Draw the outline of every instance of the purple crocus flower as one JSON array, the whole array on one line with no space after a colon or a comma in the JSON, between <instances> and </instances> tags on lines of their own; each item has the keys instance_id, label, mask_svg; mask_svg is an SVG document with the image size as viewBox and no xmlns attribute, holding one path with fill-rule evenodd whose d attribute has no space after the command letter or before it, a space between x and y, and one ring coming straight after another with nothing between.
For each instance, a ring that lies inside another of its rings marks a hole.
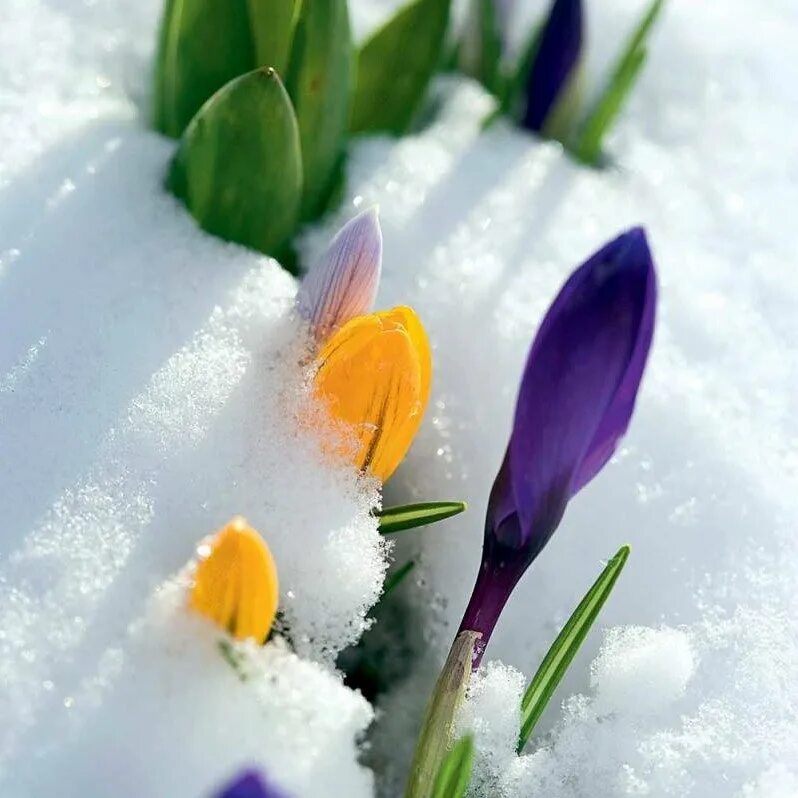
<instances>
[{"instance_id":1,"label":"purple crocus flower","mask_svg":"<svg viewBox=\"0 0 798 798\"><path fill-rule=\"evenodd\" d=\"M527 105L522 120L523 127L536 132L542 132L558 100L567 88L578 64L582 48L583 32L583 9L581 0L554 0L549 16L543 27L527 81L526 90Z\"/></svg>"},{"instance_id":2,"label":"purple crocus flower","mask_svg":"<svg viewBox=\"0 0 798 798\"><path fill-rule=\"evenodd\" d=\"M287 798L285 793L269 784L257 770L245 770L239 774L218 794L216 798Z\"/></svg>"},{"instance_id":3,"label":"purple crocus flower","mask_svg":"<svg viewBox=\"0 0 798 798\"><path fill-rule=\"evenodd\" d=\"M297 296L297 303L300 314L309 321L314 337L320 342L353 317L371 312L380 280L382 257L382 236L376 208L372 207L360 213L351 220L336 234L323 257L316 263L303 280Z\"/></svg>"},{"instance_id":4,"label":"purple crocus flower","mask_svg":"<svg viewBox=\"0 0 798 798\"><path fill-rule=\"evenodd\" d=\"M609 460L629 424L652 339L655 317L656 293L655 270L644 231L635 227L604 246L571 275L545 316L530 350L519 390L510 441L490 495L480 571L459 631L479 632L473 664L476 668L499 616L516 583L543 548L559 524L569 499L593 478Z\"/></svg>"}]
</instances>

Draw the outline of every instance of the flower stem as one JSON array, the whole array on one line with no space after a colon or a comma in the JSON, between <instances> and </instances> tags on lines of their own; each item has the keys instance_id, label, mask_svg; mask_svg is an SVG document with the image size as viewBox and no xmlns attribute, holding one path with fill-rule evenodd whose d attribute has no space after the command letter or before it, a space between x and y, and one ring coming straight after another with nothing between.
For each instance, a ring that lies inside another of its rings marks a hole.
<instances>
[{"instance_id":1,"label":"flower stem","mask_svg":"<svg viewBox=\"0 0 798 798\"><path fill-rule=\"evenodd\" d=\"M462 633L467 630L477 634L473 652L472 669L476 670L479 666L483 655L496 624L513 589L523 573L525 566L521 567L513 560L495 556L483 559L472 594L463 616L458 633Z\"/></svg>"},{"instance_id":2,"label":"flower stem","mask_svg":"<svg viewBox=\"0 0 798 798\"><path fill-rule=\"evenodd\" d=\"M430 798L439 768L451 745L456 714L464 698L471 674L475 648L481 633L463 629L455 638L426 710L413 761L404 798Z\"/></svg>"}]
</instances>

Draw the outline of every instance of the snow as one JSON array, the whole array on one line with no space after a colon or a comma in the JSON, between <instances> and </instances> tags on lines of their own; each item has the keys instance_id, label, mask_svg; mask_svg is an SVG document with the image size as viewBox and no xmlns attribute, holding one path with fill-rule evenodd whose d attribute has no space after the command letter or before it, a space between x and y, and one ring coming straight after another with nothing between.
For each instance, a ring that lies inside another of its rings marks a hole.
<instances>
[{"instance_id":1,"label":"snow","mask_svg":"<svg viewBox=\"0 0 798 798\"><path fill-rule=\"evenodd\" d=\"M791 0L715 5L672 0L657 32L643 79L608 145L615 163L601 173L575 166L556 144L543 144L501 122L480 133L490 101L473 83L445 80L435 84L440 114L424 131L402 140L364 139L353 144L348 195L342 210L303 238L307 264L355 209L379 204L385 263L377 307L410 303L425 321L433 344L435 371L429 414L408 459L386 489L386 502L465 498L469 513L397 540L397 562L418 555L421 564L394 595L402 620L403 680L379 698L366 761L378 765L377 794L397 795L421 711L469 593L478 560L486 498L506 441L521 365L536 325L565 276L601 244L631 224L645 224L659 269L662 302L652 358L629 435L611 466L573 501L558 533L521 583L497 629L461 723L478 735L476 788L493 795L785 798L798 793L798 695L796 421L798 298L791 223L798 200L798 161L790 134L798 104L797 13ZM22 797L45 794L203 796L242 766L262 766L297 796L372 795L372 776L357 760L372 710L333 670L334 655L362 634L381 586L387 553L368 511L378 500L374 487L320 456L307 404L304 331L292 312L296 283L271 260L205 236L160 186L173 145L146 130L146 96L159 0L6 0L0 38L0 420L0 718L0 793ZM249 676L243 683L217 649L219 633L184 610L185 567L197 542L240 512L265 536L278 564L287 641L244 652ZM546 649L607 558L627 541L633 550L621 580L521 758L513 752L519 697ZM588 96L643 3L637 0L591 3ZM357 30L366 32L392 2L360 0ZM531 0L517 10L521 18L542 5Z\"/></svg>"},{"instance_id":2,"label":"snow","mask_svg":"<svg viewBox=\"0 0 798 798\"><path fill-rule=\"evenodd\" d=\"M346 788L347 794L368 795L371 791L371 773L354 763L351 740L362 733L374 715L367 701L341 685L339 680L320 665L300 659L278 640L262 648L249 641L238 645L233 655L239 663L235 669L221 656L218 646L219 632L203 619L185 616L185 597L190 575L182 574L160 587L141 619L132 625L123 643L104 652L96 672L81 680L74 695L68 697L69 711L55 718L55 726L47 729L38 745L49 765L44 769L36 759L28 761L29 768L14 773L10 784L25 784L25 794L79 796L98 794L98 786L130 783L139 795L206 796L210 787L225 782L239 769L253 763L268 769L271 779L295 795L331 796Z\"/></svg>"}]
</instances>

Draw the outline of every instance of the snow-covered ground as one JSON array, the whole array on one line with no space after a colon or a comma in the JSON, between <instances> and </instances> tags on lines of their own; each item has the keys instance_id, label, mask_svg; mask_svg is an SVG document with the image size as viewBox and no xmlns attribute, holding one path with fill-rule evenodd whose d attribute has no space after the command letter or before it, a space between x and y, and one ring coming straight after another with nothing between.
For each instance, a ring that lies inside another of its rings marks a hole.
<instances>
[{"instance_id":1,"label":"snow-covered ground","mask_svg":"<svg viewBox=\"0 0 798 798\"><path fill-rule=\"evenodd\" d=\"M386 490L386 500L468 499L469 513L401 538L394 557L420 556L421 567L396 595L410 614L402 644L417 651L406 678L380 699L366 762L377 765L382 795L397 794L421 709L470 590L478 560L485 500L506 440L521 363L536 325L565 275L599 245L633 223L647 226L659 271L662 299L654 349L631 430L617 458L569 507L564 523L514 595L487 653L490 663L461 722L479 732L478 782L491 795L787 798L798 794L798 466L796 422L798 299L792 220L798 207L798 152L791 132L798 112L798 13L792 0L710 3L672 0L652 44L649 66L609 146L616 165L600 173L577 167L554 145L541 143L503 123L478 133L490 100L472 83L439 82L440 114L427 131L402 141L364 140L353 145L348 200L335 218L306 234L303 248L309 260L356 206L380 204L386 259L378 305L412 304L426 323L434 348L435 373L429 414L410 456ZM203 235L160 185L173 145L146 129L146 94L159 0L4 0L0 42L0 653L0 795L201 796L244 764L261 764L298 796L371 796L372 775L355 757L372 709L332 671L333 655L358 637L381 586L385 554L368 510L375 495L346 469L324 464L294 416L302 400L301 333L290 314L295 282L273 262ZM182 611L180 575L195 543L237 513L245 514L270 543L281 575L281 602L298 656L274 646L250 655L244 683L220 656L212 630ZM521 760L511 753L518 723L509 711L557 630L607 558L625 541L634 551L613 596ZM589 91L642 5L638 0L593 0L590 9ZM389 4L360 2L361 30ZM520 17L543 5L529 0Z\"/></svg>"}]
</instances>

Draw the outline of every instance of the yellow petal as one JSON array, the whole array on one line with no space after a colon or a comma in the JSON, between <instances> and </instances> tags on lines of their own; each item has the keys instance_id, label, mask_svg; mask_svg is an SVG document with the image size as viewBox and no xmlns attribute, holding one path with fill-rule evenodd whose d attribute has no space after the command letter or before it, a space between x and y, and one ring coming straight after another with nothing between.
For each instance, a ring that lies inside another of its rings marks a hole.
<instances>
[{"instance_id":1,"label":"yellow petal","mask_svg":"<svg viewBox=\"0 0 798 798\"><path fill-rule=\"evenodd\" d=\"M411 308L394 308L393 310L357 317L340 328L326 343L319 354L319 366L315 379L316 392L334 418L351 426L358 442L354 460L357 466L384 481L391 475L404 457L420 425L428 399L431 373L431 359L428 341L420 321Z\"/></svg>"},{"instance_id":2,"label":"yellow petal","mask_svg":"<svg viewBox=\"0 0 798 798\"><path fill-rule=\"evenodd\" d=\"M207 546L199 547L203 557L196 568L195 581L189 600L191 608L204 615L226 630L237 639L255 638L259 642L264 642L271 628L277 611L279 589L276 566L270 551L261 536L240 517L236 517L216 535Z\"/></svg>"},{"instance_id":3,"label":"yellow petal","mask_svg":"<svg viewBox=\"0 0 798 798\"><path fill-rule=\"evenodd\" d=\"M432 362L431 351L428 337L420 319L413 309L407 306L397 306L384 314L392 320L404 327L410 337L413 346L417 353L421 372L422 400L424 410L428 403L431 385L432 369Z\"/></svg>"}]
</instances>

